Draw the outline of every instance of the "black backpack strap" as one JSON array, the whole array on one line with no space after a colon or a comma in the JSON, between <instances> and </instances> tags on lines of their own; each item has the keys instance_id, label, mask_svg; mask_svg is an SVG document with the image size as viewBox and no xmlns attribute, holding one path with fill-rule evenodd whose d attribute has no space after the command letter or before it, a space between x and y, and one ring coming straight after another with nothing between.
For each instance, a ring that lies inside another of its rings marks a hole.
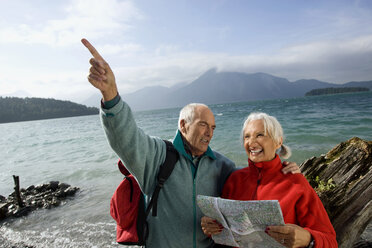
<instances>
[{"instance_id":1,"label":"black backpack strap","mask_svg":"<svg viewBox=\"0 0 372 248\"><path fill-rule=\"evenodd\" d=\"M126 175L125 180L126 178L130 185L130 202L132 202L133 198L134 189L133 184L132 177L131 179L128 175L127 177Z\"/></svg>"},{"instance_id":2,"label":"black backpack strap","mask_svg":"<svg viewBox=\"0 0 372 248\"><path fill-rule=\"evenodd\" d=\"M157 214L157 202L159 193L165 182L169 177L171 174L173 170L175 165L179 158L179 154L178 152L170 141L164 140L166 144L166 157L164 162L160 167L157 180L157 184L155 189L153 193L149 204L146 210L146 217L147 217L152 207L152 216L156 216Z\"/></svg>"}]
</instances>

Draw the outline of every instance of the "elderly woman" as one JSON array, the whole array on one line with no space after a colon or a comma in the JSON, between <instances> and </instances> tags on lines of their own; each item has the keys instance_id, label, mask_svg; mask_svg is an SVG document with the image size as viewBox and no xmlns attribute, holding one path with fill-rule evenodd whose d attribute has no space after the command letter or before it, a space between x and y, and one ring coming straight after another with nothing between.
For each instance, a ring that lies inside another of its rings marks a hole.
<instances>
[{"instance_id":1,"label":"elderly woman","mask_svg":"<svg viewBox=\"0 0 372 248\"><path fill-rule=\"evenodd\" d=\"M224 186L222 196L224 198L236 200L278 200L282 210L285 226L268 226L265 231L269 235L280 243L287 247L326 247L328 248L337 247L336 235L332 225L322 203L316 193L302 174L283 174L281 170L283 166L279 156L287 159L290 155L290 151L288 147L283 144L283 131L281 126L275 117L262 113L252 113L247 118L244 123L242 131L242 137L245 149L249 159L249 166L231 173ZM222 231L222 226L208 217L202 217L202 229L206 235L215 235ZM275 152L280 149L279 155Z\"/></svg>"}]
</instances>

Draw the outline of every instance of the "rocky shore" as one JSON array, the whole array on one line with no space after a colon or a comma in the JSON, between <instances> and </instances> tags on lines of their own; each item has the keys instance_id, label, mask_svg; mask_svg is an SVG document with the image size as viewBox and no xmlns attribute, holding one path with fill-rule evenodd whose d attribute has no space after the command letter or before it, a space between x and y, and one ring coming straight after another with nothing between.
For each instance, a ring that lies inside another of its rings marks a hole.
<instances>
[{"instance_id":1,"label":"rocky shore","mask_svg":"<svg viewBox=\"0 0 372 248\"><path fill-rule=\"evenodd\" d=\"M26 189L23 188L19 190L20 196L22 202L20 203L17 194L17 190L10 194L7 198L0 195L0 223L8 219L15 218L27 215L28 213L37 209L48 209L59 206L64 200L68 197L74 196L79 189L80 188L69 186L71 185L65 183L61 183L58 181L51 181L51 182L34 186L33 184Z\"/></svg>"},{"instance_id":2,"label":"rocky shore","mask_svg":"<svg viewBox=\"0 0 372 248\"><path fill-rule=\"evenodd\" d=\"M10 221L15 218L21 217L26 215L32 211L39 209L49 209L61 205L67 198L75 195L79 188L71 186L68 184L57 181L52 181L48 183L37 185L32 185L25 189L23 188L17 190L17 182L16 184L15 191L7 197L0 195L0 224ZM33 248L35 247L22 242L16 242L8 240L0 234L0 241L1 247L8 248ZM17 197L18 194L21 197Z\"/></svg>"}]
</instances>

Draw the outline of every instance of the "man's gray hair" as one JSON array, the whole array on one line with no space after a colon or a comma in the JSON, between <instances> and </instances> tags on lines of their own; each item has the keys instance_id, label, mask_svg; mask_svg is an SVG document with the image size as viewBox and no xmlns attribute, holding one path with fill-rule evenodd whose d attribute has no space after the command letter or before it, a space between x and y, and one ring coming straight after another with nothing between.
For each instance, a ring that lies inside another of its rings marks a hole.
<instances>
[{"instance_id":1,"label":"man's gray hair","mask_svg":"<svg viewBox=\"0 0 372 248\"><path fill-rule=\"evenodd\" d=\"M241 133L241 137L243 141L244 137L244 130L249 123L254 120L263 120L265 132L265 134L269 135L277 144L279 144L282 137L284 144L284 137L283 130L281 125L276 118L265 113L259 112L253 112L245 119ZM283 144L282 143L279 154L282 158L286 159L290 157L291 155L291 149L287 146Z\"/></svg>"},{"instance_id":2,"label":"man's gray hair","mask_svg":"<svg viewBox=\"0 0 372 248\"><path fill-rule=\"evenodd\" d=\"M190 103L182 108L179 115L178 125L178 129L181 130L181 128L180 124L181 120L185 120L186 123L192 123L194 120L195 112L196 108L201 106L209 108L208 107L208 106L204 104L200 103Z\"/></svg>"}]
</instances>

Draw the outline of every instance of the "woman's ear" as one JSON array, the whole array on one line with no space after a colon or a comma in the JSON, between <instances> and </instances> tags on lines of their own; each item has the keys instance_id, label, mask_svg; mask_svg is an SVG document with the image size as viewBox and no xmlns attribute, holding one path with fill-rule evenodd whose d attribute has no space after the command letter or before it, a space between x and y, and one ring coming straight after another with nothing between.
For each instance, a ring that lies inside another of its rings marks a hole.
<instances>
[{"instance_id":1,"label":"woman's ear","mask_svg":"<svg viewBox=\"0 0 372 248\"><path fill-rule=\"evenodd\" d=\"M283 145L283 138L281 137L279 142L277 146L277 150L278 149Z\"/></svg>"}]
</instances>

